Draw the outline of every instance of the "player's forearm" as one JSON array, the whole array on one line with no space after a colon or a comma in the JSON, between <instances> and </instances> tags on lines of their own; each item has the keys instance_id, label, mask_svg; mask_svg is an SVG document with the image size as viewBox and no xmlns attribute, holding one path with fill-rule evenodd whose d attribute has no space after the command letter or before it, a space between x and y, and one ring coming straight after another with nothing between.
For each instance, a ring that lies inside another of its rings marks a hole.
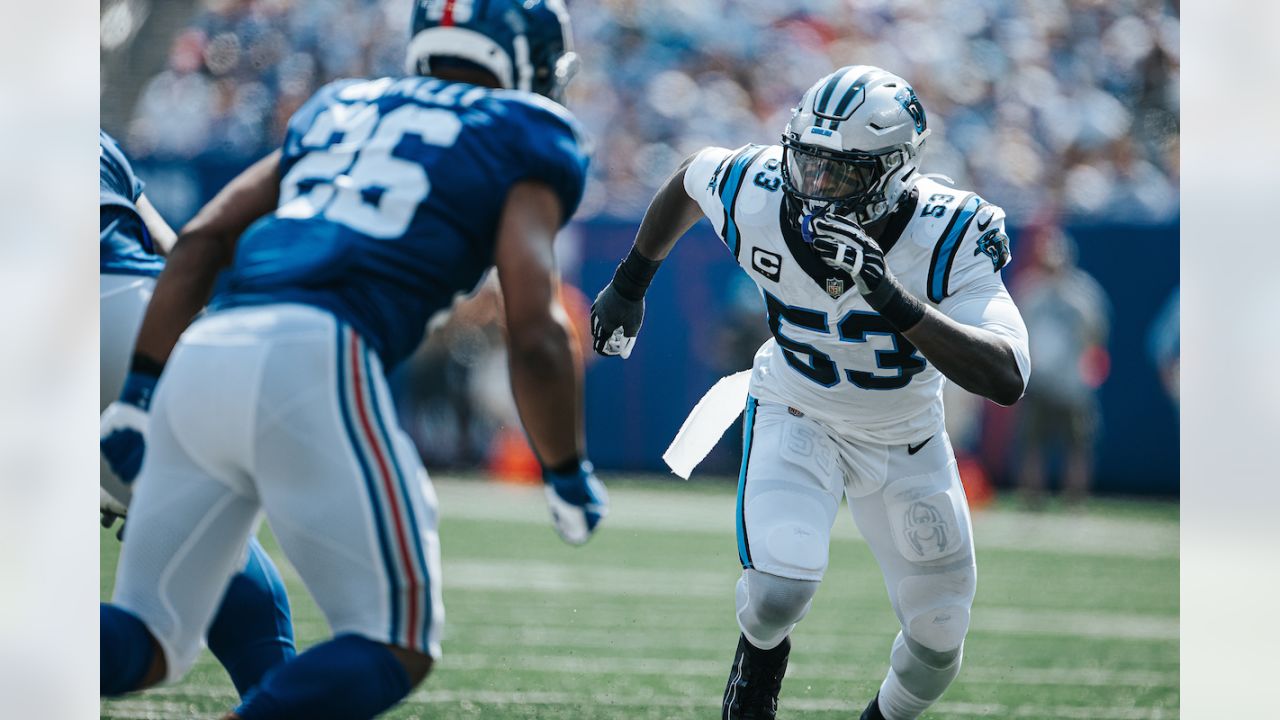
<instances>
[{"instance_id":1,"label":"player's forearm","mask_svg":"<svg viewBox=\"0 0 1280 720\"><path fill-rule=\"evenodd\" d=\"M188 237L184 235L183 241L176 245L157 281L150 304L144 317L135 346L135 356L141 356L162 367L182 333L209 299L217 274L230 260L228 248L216 239L198 235Z\"/></svg>"},{"instance_id":2,"label":"player's forearm","mask_svg":"<svg viewBox=\"0 0 1280 720\"><path fill-rule=\"evenodd\" d=\"M172 251L178 236L149 201L145 195L139 196L136 206L158 253L162 255L167 255Z\"/></svg>"},{"instance_id":3,"label":"player's forearm","mask_svg":"<svg viewBox=\"0 0 1280 720\"><path fill-rule=\"evenodd\" d=\"M159 278L139 333L135 354L163 366L182 332L209 299L218 272L230 263L239 237L250 224L275 209L279 190L279 164L281 153L277 150L256 162L231 181L184 227Z\"/></svg>"},{"instance_id":4,"label":"player's forearm","mask_svg":"<svg viewBox=\"0 0 1280 720\"><path fill-rule=\"evenodd\" d=\"M902 333L946 377L968 391L987 398L1001 405L1012 405L1022 396L1024 385L1012 348L1006 341L988 330L959 323L931 307L926 309L919 322Z\"/></svg>"},{"instance_id":5,"label":"player's forearm","mask_svg":"<svg viewBox=\"0 0 1280 720\"><path fill-rule=\"evenodd\" d=\"M586 456L583 411L583 386L582 363L566 319L561 311L539 323L526 323L512 328L508 340L511 384L518 411L536 454L546 468L559 468Z\"/></svg>"}]
</instances>

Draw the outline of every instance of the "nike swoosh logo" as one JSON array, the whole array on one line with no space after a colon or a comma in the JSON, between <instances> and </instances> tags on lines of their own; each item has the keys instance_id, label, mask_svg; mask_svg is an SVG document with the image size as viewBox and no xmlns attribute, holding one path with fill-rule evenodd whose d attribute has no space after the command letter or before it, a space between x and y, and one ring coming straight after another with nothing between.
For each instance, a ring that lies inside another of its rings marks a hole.
<instances>
[{"instance_id":1,"label":"nike swoosh logo","mask_svg":"<svg viewBox=\"0 0 1280 720\"><path fill-rule=\"evenodd\" d=\"M907 449L909 455L914 455L922 449L932 439L932 435L931 437L922 442L918 445L913 446L913 445L908 444Z\"/></svg>"},{"instance_id":2,"label":"nike swoosh logo","mask_svg":"<svg viewBox=\"0 0 1280 720\"><path fill-rule=\"evenodd\" d=\"M992 213L987 217L985 223L980 220L976 223L977 228L979 232L985 231L988 226L990 225L994 218L994 212L990 212Z\"/></svg>"}]
</instances>

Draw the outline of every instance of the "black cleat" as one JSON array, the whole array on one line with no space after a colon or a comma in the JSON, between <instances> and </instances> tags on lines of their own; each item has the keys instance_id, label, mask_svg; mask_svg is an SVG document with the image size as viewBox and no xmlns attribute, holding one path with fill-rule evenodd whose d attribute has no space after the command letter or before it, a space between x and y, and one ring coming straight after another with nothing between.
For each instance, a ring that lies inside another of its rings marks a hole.
<instances>
[{"instance_id":1,"label":"black cleat","mask_svg":"<svg viewBox=\"0 0 1280 720\"><path fill-rule=\"evenodd\" d=\"M885 719L880 710L878 702L878 692L876 696L867 706L860 717L860 720L885 720Z\"/></svg>"},{"instance_id":2,"label":"black cleat","mask_svg":"<svg viewBox=\"0 0 1280 720\"><path fill-rule=\"evenodd\" d=\"M775 720L781 683L786 671L791 641L787 637L775 649L765 651L754 647L744 636L740 636L733 665L726 688L722 708L722 720Z\"/></svg>"}]
</instances>

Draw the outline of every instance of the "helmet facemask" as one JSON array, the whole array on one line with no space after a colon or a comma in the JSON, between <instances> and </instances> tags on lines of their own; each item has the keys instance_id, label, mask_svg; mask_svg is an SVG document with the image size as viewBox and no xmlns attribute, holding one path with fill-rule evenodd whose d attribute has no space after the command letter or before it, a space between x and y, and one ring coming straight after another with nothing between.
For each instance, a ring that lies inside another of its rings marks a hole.
<instances>
[{"instance_id":1,"label":"helmet facemask","mask_svg":"<svg viewBox=\"0 0 1280 720\"><path fill-rule=\"evenodd\" d=\"M783 189L811 215L831 213L850 216L865 226L882 218L892 209L885 190L895 175L904 171L912 149L908 146L895 146L876 153L841 151L800 143L792 132L782 136L783 155L782 170Z\"/></svg>"}]
</instances>

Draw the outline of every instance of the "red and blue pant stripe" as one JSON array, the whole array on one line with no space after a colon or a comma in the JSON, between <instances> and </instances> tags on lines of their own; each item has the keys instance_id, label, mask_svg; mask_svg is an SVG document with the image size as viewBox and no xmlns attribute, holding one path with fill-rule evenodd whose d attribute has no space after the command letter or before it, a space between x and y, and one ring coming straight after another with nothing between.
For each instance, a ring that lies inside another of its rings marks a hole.
<instances>
[{"instance_id":1,"label":"red and blue pant stripe","mask_svg":"<svg viewBox=\"0 0 1280 720\"><path fill-rule=\"evenodd\" d=\"M344 425L361 470L376 527L379 552L389 585L390 621L388 636L393 644L420 652L427 652L431 609L429 586L430 579L416 514L405 475L395 455L376 390L368 347L350 327L340 324L338 331L338 378L340 407Z\"/></svg>"}]
</instances>

